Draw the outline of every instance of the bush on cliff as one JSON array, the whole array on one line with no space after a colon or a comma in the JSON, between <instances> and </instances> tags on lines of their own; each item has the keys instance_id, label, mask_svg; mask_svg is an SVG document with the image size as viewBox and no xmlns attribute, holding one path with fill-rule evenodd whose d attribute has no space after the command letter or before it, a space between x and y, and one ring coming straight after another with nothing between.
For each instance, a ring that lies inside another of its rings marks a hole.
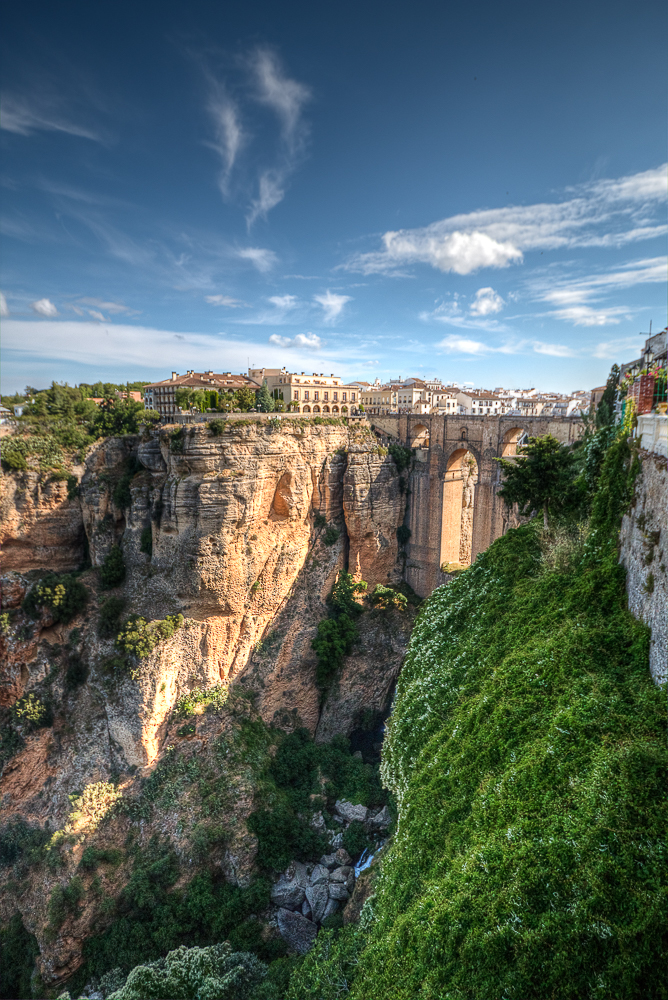
<instances>
[{"instance_id":1,"label":"bush on cliff","mask_svg":"<svg viewBox=\"0 0 668 1000\"><path fill-rule=\"evenodd\" d=\"M627 612L623 569L618 565L617 536L621 514L629 501L635 463L625 440L614 442L604 461L586 540L557 570L541 556L542 531L535 521L500 538L470 568L426 600L414 630L384 745L382 773L399 806L398 830L376 885L375 916L347 980L352 998L411 1000L418 997L482 1000L583 1000L666 996L668 869L666 865L668 758L665 735L665 695L653 685L648 671L648 630ZM316 985L299 991L300 1000L326 996L319 984L329 967L323 955Z\"/></svg>"},{"instance_id":2,"label":"bush on cliff","mask_svg":"<svg viewBox=\"0 0 668 1000\"><path fill-rule=\"evenodd\" d=\"M118 545L113 545L100 568L100 579L102 586L106 589L111 589L121 584L125 578L126 574L126 569L123 557L122 551Z\"/></svg>"},{"instance_id":3,"label":"bush on cliff","mask_svg":"<svg viewBox=\"0 0 668 1000\"><path fill-rule=\"evenodd\" d=\"M88 591L82 582L75 576L63 574L48 573L30 589L23 602L23 610L33 618L37 617L42 609L48 609L55 622L68 623L84 608L88 599Z\"/></svg>"},{"instance_id":4,"label":"bush on cliff","mask_svg":"<svg viewBox=\"0 0 668 1000\"><path fill-rule=\"evenodd\" d=\"M329 601L331 610L330 617L321 621L318 626L316 636L311 645L318 657L316 680L321 689L326 688L342 665L344 657L349 653L358 634L355 618L361 613L362 607L356 598L367 590L367 584L363 581L356 582L350 573L341 572L335 584Z\"/></svg>"}]
</instances>

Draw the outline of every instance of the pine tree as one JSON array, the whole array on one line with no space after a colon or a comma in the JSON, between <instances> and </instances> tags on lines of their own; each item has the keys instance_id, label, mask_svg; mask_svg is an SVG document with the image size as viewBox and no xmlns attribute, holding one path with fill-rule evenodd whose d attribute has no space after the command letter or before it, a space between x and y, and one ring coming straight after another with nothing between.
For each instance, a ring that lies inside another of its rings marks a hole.
<instances>
[{"instance_id":1,"label":"pine tree","mask_svg":"<svg viewBox=\"0 0 668 1000\"><path fill-rule=\"evenodd\" d=\"M266 379L257 394L257 407L260 412L273 412L275 408L274 400L268 390Z\"/></svg>"},{"instance_id":2,"label":"pine tree","mask_svg":"<svg viewBox=\"0 0 668 1000\"><path fill-rule=\"evenodd\" d=\"M519 449L515 460L497 459L504 473L503 484L498 493L509 506L517 502L521 514L527 515L542 508L545 530L549 528L549 513L568 507L572 498L575 475L574 454L551 435L541 437L530 437L527 444Z\"/></svg>"}]
</instances>

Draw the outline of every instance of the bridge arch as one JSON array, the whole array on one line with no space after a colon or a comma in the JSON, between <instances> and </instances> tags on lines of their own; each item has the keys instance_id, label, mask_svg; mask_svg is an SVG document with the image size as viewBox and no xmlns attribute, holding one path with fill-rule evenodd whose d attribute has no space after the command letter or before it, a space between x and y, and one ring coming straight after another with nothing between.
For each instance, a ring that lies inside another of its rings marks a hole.
<instances>
[{"instance_id":1,"label":"bridge arch","mask_svg":"<svg viewBox=\"0 0 668 1000\"><path fill-rule=\"evenodd\" d=\"M410 428L411 448L429 448L430 444L430 430L424 423L419 423Z\"/></svg>"},{"instance_id":2,"label":"bridge arch","mask_svg":"<svg viewBox=\"0 0 668 1000\"><path fill-rule=\"evenodd\" d=\"M467 566L471 564L475 489L479 476L479 467L475 456L463 441L463 446L455 449L448 458L443 483L441 526L440 561L441 567L451 565Z\"/></svg>"},{"instance_id":3,"label":"bridge arch","mask_svg":"<svg viewBox=\"0 0 668 1000\"><path fill-rule=\"evenodd\" d=\"M503 438L502 446L501 457L512 457L516 455L518 447L525 443L528 438L526 430L522 427L514 427L506 431Z\"/></svg>"}]
</instances>

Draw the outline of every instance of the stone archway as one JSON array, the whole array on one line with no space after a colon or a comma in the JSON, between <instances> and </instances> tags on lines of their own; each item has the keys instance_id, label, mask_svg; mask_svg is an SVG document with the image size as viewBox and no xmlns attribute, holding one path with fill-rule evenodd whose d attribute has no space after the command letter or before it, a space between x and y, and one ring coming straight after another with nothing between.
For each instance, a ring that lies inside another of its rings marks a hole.
<instances>
[{"instance_id":1,"label":"stone archway","mask_svg":"<svg viewBox=\"0 0 668 1000\"><path fill-rule=\"evenodd\" d=\"M517 453L517 449L529 438L523 427L514 427L505 432L503 439L501 457L514 457Z\"/></svg>"},{"instance_id":2,"label":"stone archway","mask_svg":"<svg viewBox=\"0 0 668 1000\"><path fill-rule=\"evenodd\" d=\"M337 414L339 413L339 409L337 405L333 405L332 408L332 414Z\"/></svg>"},{"instance_id":3,"label":"stone archway","mask_svg":"<svg viewBox=\"0 0 668 1000\"><path fill-rule=\"evenodd\" d=\"M316 403L313 408L313 413L316 414L316 413L319 414L320 412L320 408Z\"/></svg>"},{"instance_id":4,"label":"stone archway","mask_svg":"<svg viewBox=\"0 0 668 1000\"><path fill-rule=\"evenodd\" d=\"M343 414L347 414L348 412L348 407L345 405L344 404L341 408L341 413Z\"/></svg>"},{"instance_id":5,"label":"stone archway","mask_svg":"<svg viewBox=\"0 0 668 1000\"><path fill-rule=\"evenodd\" d=\"M411 429L411 448L429 448L430 441L429 438L429 428L420 422Z\"/></svg>"},{"instance_id":6,"label":"stone archway","mask_svg":"<svg viewBox=\"0 0 668 1000\"><path fill-rule=\"evenodd\" d=\"M311 410L309 405L304 405L302 411L304 413L309 413L310 415Z\"/></svg>"},{"instance_id":7,"label":"stone archway","mask_svg":"<svg viewBox=\"0 0 668 1000\"><path fill-rule=\"evenodd\" d=\"M330 411L329 407L326 403L323 407L323 413L329 413Z\"/></svg>"},{"instance_id":8,"label":"stone archway","mask_svg":"<svg viewBox=\"0 0 668 1000\"><path fill-rule=\"evenodd\" d=\"M478 464L472 452L466 446L455 450L448 459L443 485L440 558L441 567L448 565L467 566L471 564L475 489L479 476Z\"/></svg>"}]
</instances>

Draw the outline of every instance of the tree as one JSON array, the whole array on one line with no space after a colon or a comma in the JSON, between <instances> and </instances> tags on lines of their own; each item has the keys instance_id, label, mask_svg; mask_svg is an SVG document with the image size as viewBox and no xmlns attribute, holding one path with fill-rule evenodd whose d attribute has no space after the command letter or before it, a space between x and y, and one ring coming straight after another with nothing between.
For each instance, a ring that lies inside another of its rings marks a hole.
<instances>
[{"instance_id":1,"label":"tree","mask_svg":"<svg viewBox=\"0 0 668 1000\"><path fill-rule=\"evenodd\" d=\"M244 412L247 412L256 407L257 392L250 387L247 386L237 390L236 389L235 396L237 407Z\"/></svg>"},{"instance_id":2,"label":"tree","mask_svg":"<svg viewBox=\"0 0 668 1000\"><path fill-rule=\"evenodd\" d=\"M274 400L268 390L266 379L257 394L257 407L260 412L273 412L275 408Z\"/></svg>"},{"instance_id":3,"label":"tree","mask_svg":"<svg viewBox=\"0 0 668 1000\"><path fill-rule=\"evenodd\" d=\"M521 514L527 515L534 511L542 509L545 529L549 528L549 513L568 507L572 501L573 487L575 476L574 456L570 449L563 445L550 435L542 437L529 437L527 445L519 448L516 460L496 459L501 466L504 476L503 485L498 492L508 506L517 503Z\"/></svg>"},{"instance_id":4,"label":"tree","mask_svg":"<svg viewBox=\"0 0 668 1000\"><path fill-rule=\"evenodd\" d=\"M606 383L606 388L598 405L595 416L597 429L614 424L614 411L617 388L619 383L620 369L615 363L612 367Z\"/></svg>"}]
</instances>

